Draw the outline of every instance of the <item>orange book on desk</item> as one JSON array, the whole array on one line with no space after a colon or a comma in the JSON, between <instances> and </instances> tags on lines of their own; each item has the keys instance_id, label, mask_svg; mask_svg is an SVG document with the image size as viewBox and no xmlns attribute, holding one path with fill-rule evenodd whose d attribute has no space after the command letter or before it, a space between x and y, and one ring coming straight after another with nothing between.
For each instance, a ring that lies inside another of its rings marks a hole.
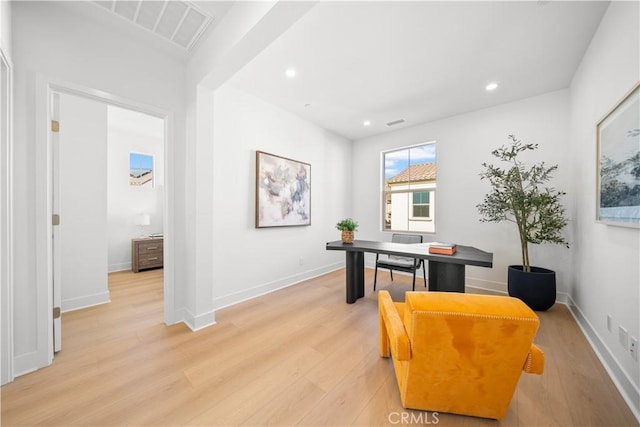
<instances>
[{"instance_id":1,"label":"orange book on desk","mask_svg":"<svg viewBox=\"0 0 640 427\"><path fill-rule=\"evenodd\" d=\"M457 248L455 244L435 244L429 246L429 253L434 254L450 255L454 255L456 252Z\"/></svg>"}]
</instances>

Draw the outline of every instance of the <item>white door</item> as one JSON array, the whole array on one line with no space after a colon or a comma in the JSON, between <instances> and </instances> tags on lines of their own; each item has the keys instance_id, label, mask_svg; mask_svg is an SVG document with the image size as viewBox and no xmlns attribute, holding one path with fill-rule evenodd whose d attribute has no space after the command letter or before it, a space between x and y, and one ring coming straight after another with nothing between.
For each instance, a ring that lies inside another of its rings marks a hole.
<instances>
[{"instance_id":1,"label":"white door","mask_svg":"<svg viewBox=\"0 0 640 427\"><path fill-rule=\"evenodd\" d=\"M60 256L60 245L61 239L59 223L59 217L60 207L59 198L60 185L58 173L59 167L59 93L53 93L51 99L51 116L52 122L50 128L51 135L52 165L53 176L52 177L52 209L54 218L52 218L53 226L53 236L52 240L53 250L53 290L52 294L53 298L54 316L53 326L54 326L53 340L54 344L54 353L61 350L62 341L61 337L62 333L61 316L60 310L61 306L61 279Z\"/></svg>"},{"instance_id":2,"label":"white door","mask_svg":"<svg viewBox=\"0 0 640 427\"><path fill-rule=\"evenodd\" d=\"M54 294L54 307L61 307L62 312L104 303L109 301L107 261L107 104L80 97L61 93L53 95L52 116L59 119L59 132L52 137L53 203L54 214L59 214L59 225L54 227L53 246ZM55 319L54 324L54 347L57 352L61 347L61 319Z\"/></svg>"}]
</instances>

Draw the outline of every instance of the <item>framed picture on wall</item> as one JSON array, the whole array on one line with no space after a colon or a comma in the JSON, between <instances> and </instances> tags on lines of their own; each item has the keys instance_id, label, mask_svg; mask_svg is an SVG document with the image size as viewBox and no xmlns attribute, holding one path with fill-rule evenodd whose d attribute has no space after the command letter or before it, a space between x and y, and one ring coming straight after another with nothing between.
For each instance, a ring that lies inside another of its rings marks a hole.
<instances>
[{"instance_id":1,"label":"framed picture on wall","mask_svg":"<svg viewBox=\"0 0 640 427\"><path fill-rule=\"evenodd\" d=\"M256 228L292 226L306 226L311 224L311 182L310 164L267 153L260 151L256 151L256 190L255 223Z\"/></svg>"},{"instance_id":2,"label":"framed picture on wall","mask_svg":"<svg viewBox=\"0 0 640 427\"><path fill-rule=\"evenodd\" d=\"M640 228L640 82L597 124L597 206L596 220L607 224Z\"/></svg>"},{"instance_id":3,"label":"framed picture on wall","mask_svg":"<svg viewBox=\"0 0 640 427\"><path fill-rule=\"evenodd\" d=\"M149 187L153 187L154 183L154 159L153 155L131 152L129 158L130 168L129 181L131 186Z\"/></svg>"}]
</instances>

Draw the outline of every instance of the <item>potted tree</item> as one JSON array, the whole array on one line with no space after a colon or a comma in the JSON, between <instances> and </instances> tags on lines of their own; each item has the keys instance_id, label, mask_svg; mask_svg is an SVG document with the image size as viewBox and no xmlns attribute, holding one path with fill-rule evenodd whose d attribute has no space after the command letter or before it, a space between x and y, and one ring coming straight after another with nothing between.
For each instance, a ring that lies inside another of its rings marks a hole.
<instances>
[{"instance_id":1,"label":"potted tree","mask_svg":"<svg viewBox=\"0 0 640 427\"><path fill-rule=\"evenodd\" d=\"M336 224L336 228L342 232L342 241L345 243L352 243L354 239L354 231L356 231L358 227L358 223L351 218L347 218L342 220Z\"/></svg>"},{"instance_id":2,"label":"potted tree","mask_svg":"<svg viewBox=\"0 0 640 427\"><path fill-rule=\"evenodd\" d=\"M544 186L558 166L547 166L543 161L528 168L517 158L520 153L537 149L538 144L524 144L513 135L509 135L510 144L493 151L492 155L507 164L504 168L483 162L484 171L480 174L481 178L490 182L492 189L485 197L483 202L477 206L482 222L494 222L509 221L516 224L521 246L522 265L511 265L508 269L508 287L509 295L519 298L533 309L543 311L548 309L555 303L556 293L555 271L530 265L529 244L551 243L562 244L568 247L568 242L562 237L562 231L567 223L564 207L560 204L560 197L566 193Z\"/></svg>"}]
</instances>

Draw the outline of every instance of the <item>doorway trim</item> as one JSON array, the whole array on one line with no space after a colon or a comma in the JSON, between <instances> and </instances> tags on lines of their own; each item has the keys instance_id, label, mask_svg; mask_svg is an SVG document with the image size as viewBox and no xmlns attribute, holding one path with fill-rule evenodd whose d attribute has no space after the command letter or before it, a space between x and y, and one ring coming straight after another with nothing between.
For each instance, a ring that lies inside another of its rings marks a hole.
<instances>
[{"instance_id":1,"label":"doorway trim","mask_svg":"<svg viewBox=\"0 0 640 427\"><path fill-rule=\"evenodd\" d=\"M36 259L37 327L37 350L30 361L22 360L22 373L50 365L53 360L53 296L52 292L53 284L52 216L53 212L52 199L52 165L51 134L50 130L52 97L55 92L78 96L151 115L164 120L164 134L165 202L163 208L163 226L165 259L164 266L164 324L171 325L177 322L174 293L174 218L173 214L174 186L174 168L170 159L174 157L173 143L174 137L174 116L172 112L106 92L78 85L38 73L36 73L35 98L35 124L35 163L36 167L35 182Z\"/></svg>"},{"instance_id":2,"label":"doorway trim","mask_svg":"<svg viewBox=\"0 0 640 427\"><path fill-rule=\"evenodd\" d=\"M4 205L4 209L0 214L0 234L2 238L0 245L0 263L5 267L0 269L0 323L1 327L0 334L0 384L5 384L14 380L13 337L13 232L13 97L13 69L12 62L0 46L0 77L2 98L0 108L0 121L4 126L0 127L0 198L0 205Z\"/></svg>"}]
</instances>

